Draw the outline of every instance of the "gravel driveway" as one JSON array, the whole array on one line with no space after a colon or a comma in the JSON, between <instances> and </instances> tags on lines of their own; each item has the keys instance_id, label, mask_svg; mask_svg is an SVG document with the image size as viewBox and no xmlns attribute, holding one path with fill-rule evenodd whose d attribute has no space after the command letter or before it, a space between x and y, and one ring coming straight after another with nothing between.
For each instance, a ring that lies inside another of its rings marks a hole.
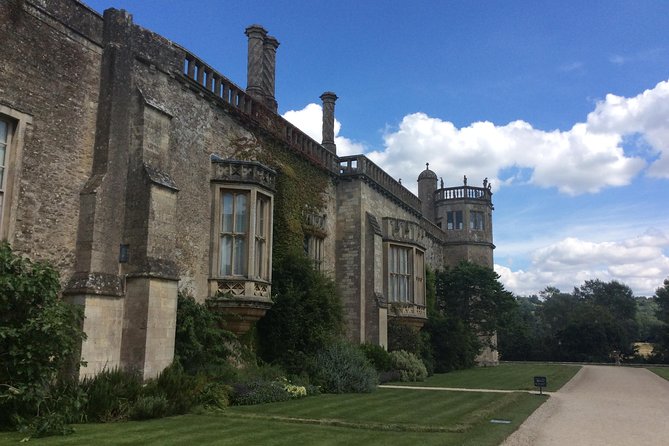
<instances>
[{"instance_id":1,"label":"gravel driveway","mask_svg":"<svg viewBox=\"0 0 669 446\"><path fill-rule=\"evenodd\" d=\"M614 446L619 445L632 446L669 445L669 382L642 368L603 366L584 366L570 382L557 392L522 424L517 431L504 441L503 446L532 446L555 445L576 446L583 445L592 446L599 445Z\"/></svg>"}]
</instances>

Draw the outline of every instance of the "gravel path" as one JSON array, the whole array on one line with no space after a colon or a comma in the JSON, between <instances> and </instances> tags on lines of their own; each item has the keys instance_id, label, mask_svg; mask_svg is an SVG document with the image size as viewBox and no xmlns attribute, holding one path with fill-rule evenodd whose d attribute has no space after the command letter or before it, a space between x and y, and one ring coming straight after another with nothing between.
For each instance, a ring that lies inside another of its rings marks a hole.
<instances>
[{"instance_id":1,"label":"gravel path","mask_svg":"<svg viewBox=\"0 0 669 446\"><path fill-rule=\"evenodd\" d=\"M530 446L563 445L571 446L664 445L669 445L669 382L642 368L598 366L584 366L570 382L552 396L517 429L501 446Z\"/></svg>"}]
</instances>

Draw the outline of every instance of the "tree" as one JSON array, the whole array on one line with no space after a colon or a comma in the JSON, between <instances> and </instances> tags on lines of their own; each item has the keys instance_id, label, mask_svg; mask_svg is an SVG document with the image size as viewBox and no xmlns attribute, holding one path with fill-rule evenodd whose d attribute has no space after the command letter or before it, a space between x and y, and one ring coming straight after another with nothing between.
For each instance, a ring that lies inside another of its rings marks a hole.
<instances>
[{"instance_id":1,"label":"tree","mask_svg":"<svg viewBox=\"0 0 669 446\"><path fill-rule=\"evenodd\" d=\"M492 269L474 263L463 261L454 268L438 275L436 282L438 311L447 316L453 315L470 326L475 327L479 334L492 335L498 328L505 315L512 310L515 302L511 293L505 290L499 279L499 275Z\"/></svg>"},{"instance_id":2,"label":"tree","mask_svg":"<svg viewBox=\"0 0 669 446\"><path fill-rule=\"evenodd\" d=\"M655 297L658 307L656 315L663 325L660 330L659 341L657 345L657 349L659 352L657 355L657 359L664 362L669 362L669 278L665 279L662 287L660 287L656 290Z\"/></svg>"},{"instance_id":3,"label":"tree","mask_svg":"<svg viewBox=\"0 0 669 446\"><path fill-rule=\"evenodd\" d=\"M617 281L605 282L598 280L588 280L579 288L575 288L574 295L593 308L592 314L596 321L600 322L601 327L607 334L609 349L621 351L624 355L634 355L633 343L637 338L638 328L636 320L637 304L630 287Z\"/></svg>"},{"instance_id":4,"label":"tree","mask_svg":"<svg viewBox=\"0 0 669 446\"><path fill-rule=\"evenodd\" d=\"M482 346L481 336L491 336L500 328L504 319L512 310L515 304L512 294L505 290L499 281L499 277L492 269L469 262L462 262L455 267L446 271L436 271L436 311L430 317L424 329L429 335L435 362L435 371L441 372L457 369L471 367Z\"/></svg>"},{"instance_id":5,"label":"tree","mask_svg":"<svg viewBox=\"0 0 669 446\"><path fill-rule=\"evenodd\" d=\"M257 324L261 357L268 362L277 362L290 372L299 373L303 367L305 358L315 354L341 335L343 330L343 308L334 283L331 279L313 268L313 262L300 253L288 253L274 264L273 279L274 305Z\"/></svg>"}]
</instances>

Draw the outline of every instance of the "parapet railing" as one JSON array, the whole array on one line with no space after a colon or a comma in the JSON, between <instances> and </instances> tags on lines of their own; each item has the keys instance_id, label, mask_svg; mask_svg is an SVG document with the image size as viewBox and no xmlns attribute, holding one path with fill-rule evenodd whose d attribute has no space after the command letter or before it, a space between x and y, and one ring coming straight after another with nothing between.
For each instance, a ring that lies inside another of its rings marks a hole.
<instances>
[{"instance_id":1,"label":"parapet railing","mask_svg":"<svg viewBox=\"0 0 669 446\"><path fill-rule=\"evenodd\" d=\"M310 161L334 174L338 174L338 159L335 153L329 151L302 131L279 115L269 110L258 100L249 95L241 88L192 54L185 51L183 73L189 78L224 102L231 105L245 115L257 122L262 118L268 122L264 123L263 128L279 139L287 143L290 148L299 153Z\"/></svg>"},{"instance_id":2,"label":"parapet railing","mask_svg":"<svg viewBox=\"0 0 669 446\"><path fill-rule=\"evenodd\" d=\"M192 54L186 53L184 65L184 73L191 79L195 81L209 91L213 92L216 96L220 98L225 102L237 108L246 114L251 114L254 100L239 87L205 63L198 59Z\"/></svg>"},{"instance_id":3,"label":"parapet railing","mask_svg":"<svg viewBox=\"0 0 669 446\"><path fill-rule=\"evenodd\" d=\"M457 187L452 187L439 189L435 191L435 201L444 200L469 199L484 200L491 201L492 192L488 188L465 186L459 186Z\"/></svg>"},{"instance_id":4,"label":"parapet railing","mask_svg":"<svg viewBox=\"0 0 669 446\"><path fill-rule=\"evenodd\" d=\"M339 174L343 176L364 176L373 182L380 188L398 199L410 208L421 214L421 203L420 199L369 159L363 155L357 155L353 156L339 157Z\"/></svg>"}]
</instances>

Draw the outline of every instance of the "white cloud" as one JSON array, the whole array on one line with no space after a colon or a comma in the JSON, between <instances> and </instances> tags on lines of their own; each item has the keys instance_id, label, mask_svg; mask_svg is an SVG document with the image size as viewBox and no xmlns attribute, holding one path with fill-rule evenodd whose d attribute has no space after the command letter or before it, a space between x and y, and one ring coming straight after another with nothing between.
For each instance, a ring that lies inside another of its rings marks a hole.
<instances>
[{"instance_id":1,"label":"white cloud","mask_svg":"<svg viewBox=\"0 0 669 446\"><path fill-rule=\"evenodd\" d=\"M415 189L415 184L406 177L408 172L414 172L416 176L422 171L425 162L430 162L431 169L443 176L446 184L460 184L463 175L467 175L471 184L479 184L486 176L492 181L494 189L503 184L525 182L546 188L556 187L560 192L570 195L596 193L605 188L628 185L649 164L648 176L669 178L669 81L664 81L635 97L627 98L610 94L588 114L586 121L574 124L571 129L546 131L533 128L531 124L521 120L511 122L505 125L496 125L490 122L476 122L458 129L453 123L421 113L407 114L395 130L385 132L383 149L366 154L395 178L405 177L405 183ZM322 110L320 105L311 103L301 110L286 112L283 116L317 141L321 141L322 123ZM347 155L366 152L363 145L339 135L341 123L335 119L335 131L338 154ZM649 146L650 160L625 151L625 136L638 135Z\"/></svg>"},{"instance_id":2,"label":"white cloud","mask_svg":"<svg viewBox=\"0 0 669 446\"><path fill-rule=\"evenodd\" d=\"M547 286L555 286L565 292L570 292L574 286L580 286L585 280L598 279L605 281L617 280L630 286L637 295L653 295L656 289L669 274L669 257L662 252L669 247L669 237L661 231L651 229L642 235L634 238L619 241L595 243L570 237L535 251L530 266L525 270L513 271L504 265L495 265L495 270L500 274L501 280L509 290L521 295L535 294Z\"/></svg>"},{"instance_id":3,"label":"white cloud","mask_svg":"<svg viewBox=\"0 0 669 446\"><path fill-rule=\"evenodd\" d=\"M669 178L669 81L665 81L633 98L626 98L610 94L588 115L586 121L574 124L571 129L547 131L533 128L530 123L520 120L501 126L488 122L476 122L458 129L453 123L421 113L409 114L403 118L397 129L386 133L384 148L367 154L370 158L396 177L405 172L420 172L425 162L430 162L431 169L444 176L446 184L458 184L463 175L478 183L485 177L492 179L496 185L521 181L547 188L556 187L560 192L571 195L598 192L604 188L628 185L650 163L648 175ZM625 152L624 137L637 134L650 146L651 160Z\"/></svg>"},{"instance_id":4,"label":"white cloud","mask_svg":"<svg viewBox=\"0 0 669 446\"><path fill-rule=\"evenodd\" d=\"M322 142L322 106L314 103L310 103L301 110L290 110L283 114L283 117L304 132L313 139L318 142ZM342 156L360 154L364 152L365 148L362 144L345 137L338 136L342 124L335 118L334 132L335 130L335 143L337 147L337 155Z\"/></svg>"}]
</instances>

